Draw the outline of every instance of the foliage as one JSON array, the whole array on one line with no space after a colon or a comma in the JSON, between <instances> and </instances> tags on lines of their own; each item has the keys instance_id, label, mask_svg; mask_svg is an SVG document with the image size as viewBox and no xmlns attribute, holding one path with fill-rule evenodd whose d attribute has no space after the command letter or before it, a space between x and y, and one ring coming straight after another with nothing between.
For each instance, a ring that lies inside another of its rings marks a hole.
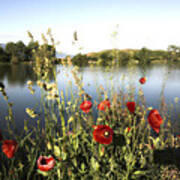
<instances>
[{"instance_id":1,"label":"foliage","mask_svg":"<svg viewBox=\"0 0 180 180\"><path fill-rule=\"evenodd\" d=\"M171 55L170 57L170 52L162 50L151 50L144 47L142 49L138 50L129 49L121 50L115 49L109 50L105 50L100 52L84 54L78 54L73 57L72 60L73 65L83 66L87 66L87 65L92 63L95 64L102 66L107 66L114 63L119 66L124 65L126 65L131 61L136 63L137 62L141 65L146 65L151 63L156 60L161 60L159 61L165 62L169 61L171 56L171 59L178 59L177 57L180 57L180 54L176 53L176 57L175 54L174 56L172 55L174 51L175 50L171 50Z\"/></svg>"},{"instance_id":2,"label":"foliage","mask_svg":"<svg viewBox=\"0 0 180 180\"><path fill-rule=\"evenodd\" d=\"M180 47L174 45L170 45L168 48L168 55L169 61L179 61L180 59Z\"/></svg>"},{"instance_id":3,"label":"foliage","mask_svg":"<svg viewBox=\"0 0 180 180\"><path fill-rule=\"evenodd\" d=\"M37 50L39 46L39 45L38 41L33 42L35 41L30 41L27 46L26 49L26 57L27 59L25 60L30 61L34 60L33 53L33 51L37 51Z\"/></svg>"},{"instance_id":4,"label":"foliage","mask_svg":"<svg viewBox=\"0 0 180 180\"><path fill-rule=\"evenodd\" d=\"M28 44L27 46L21 41L15 42L17 43L11 42L7 43L5 49L4 51L4 49L0 47L0 62L7 62L16 63L27 62L31 61L34 62L34 52L40 51L40 49L47 53L47 57L50 58L55 58L56 53L56 49L51 45L45 44L43 45L39 45L39 43L40 42L31 40ZM39 53L39 57L40 55L42 53Z\"/></svg>"},{"instance_id":5,"label":"foliage","mask_svg":"<svg viewBox=\"0 0 180 180\"><path fill-rule=\"evenodd\" d=\"M101 89L106 98L102 101L94 102L90 95L87 94L83 88L82 79L79 75L77 66L72 66L73 59L70 59L62 64L71 68L71 73L78 90L75 94L71 88L66 90L71 90L71 98L69 101L63 93L59 91L56 77L57 73L54 67L54 42L50 30L47 31L52 43L52 48L48 47L47 39L43 35L44 43L33 51L33 55L34 61L33 68L38 77L36 84L41 90L41 109L36 112L36 108L26 108L29 119L24 121L24 128L22 134L16 135L16 125L14 124L13 117L12 105L5 91L5 86L1 84L1 92L8 105L7 126L8 136L4 136L2 129L1 143L8 139L10 146L3 146L3 152L0 152L0 157L1 161L0 168L0 179L58 179L62 180L69 179L111 179L123 179L121 180L142 179L152 180L159 179L179 179L179 160L180 139L171 133L172 130L169 122L160 127L161 122L158 127L158 132L153 132L147 121L147 115L150 108L146 107L143 91L140 83L137 103L128 100L134 99L132 89L130 89L129 96L123 92L111 92L109 96L106 90ZM104 51L98 58L109 58L107 62L111 61L112 55ZM160 117L160 113L156 114L151 117L151 127ZM145 58L149 56L149 51L143 49L139 55ZM33 82L28 81L28 90L33 91ZM48 75L49 71L53 72L54 81L53 83ZM37 126L31 127L28 122L34 120ZM13 49L9 49L9 53L15 56ZM97 119L94 119L94 110L98 115ZM111 63L106 63L112 65L107 68L115 68ZM79 54L82 59L88 58ZM135 55L131 53L131 58ZM134 67L129 67L131 71ZM103 109L102 106L108 106ZM11 157L6 155L10 153ZM12 43L10 46L15 47ZM33 42L33 37L30 33ZM101 94L99 99L102 99Z\"/></svg>"},{"instance_id":6,"label":"foliage","mask_svg":"<svg viewBox=\"0 0 180 180\"><path fill-rule=\"evenodd\" d=\"M141 65L152 63L154 61L158 60L166 62L179 61L180 59L180 46L170 45L167 49L167 51L161 50L151 50L144 47L143 48L138 50L134 49L128 49L120 50L118 49L106 50L95 53L91 53L85 54L80 53L73 56L72 61L73 65L82 66L87 66L87 65L92 63L103 66L107 66L114 63L114 60L117 65L129 64L127 63L130 61L138 62ZM43 45L41 45L36 41L32 38L30 42L29 42L27 46L21 41L16 42L18 43L10 42L6 44L5 52L1 47L0 52L0 62L8 62L17 63L26 61L30 61L34 62L34 55L33 57L34 52L32 51L42 51L43 48L44 53L48 53L46 57L53 57L54 59L54 63L60 63L61 59L59 60L55 58L56 54L56 50L54 46L53 45L49 45L47 42ZM29 34L30 38L33 36ZM39 56L41 56L41 53L39 53ZM65 59L67 60L68 56Z\"/></svg>"},{"instance_id":7,"label":"foliage","mask_svg":"<svg viewBox=\"0 0 180 180\"><path fill-rule=\"evenodd\" d=\"M11 60L11 63L17 63L25 61L26 57L26 48L25 44L21 41L19 41L16 43L10 42L6 44L5 50L8 54Z\"/></svg>"},{"instance_id":8,"label":"foliage","mask_svg":"<svg viewBox=\"0 0 180 180\"><path fill-rule=\"evenodd\" d=\"M2 47L0 47L0 62L9 62L9 59L8 55Z\"/></svg>"}]
</instances>

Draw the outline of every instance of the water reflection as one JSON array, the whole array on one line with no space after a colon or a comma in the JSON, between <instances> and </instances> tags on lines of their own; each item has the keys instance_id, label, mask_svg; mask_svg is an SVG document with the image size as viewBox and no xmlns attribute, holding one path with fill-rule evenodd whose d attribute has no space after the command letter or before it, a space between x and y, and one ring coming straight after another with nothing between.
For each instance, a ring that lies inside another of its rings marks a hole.
<instances>
[{"instance_id":1,"label":"water reflection","mask_svg":"<svg viewBox=\"0 0 180 180\"><path fill-rule=\"evenodd\" d=\"M5 64L7 65L0 65L0 80L2 81L6 79L8 82L8 84L15 85L24 86L27 80L31 80L35 82L36 80L36 76L33 72L32 66L24 64L15 64L9 65Z\"/></svg>"},{"instance_id":2,"label":"water reflection","mask_svg":"<svg viewBox=\"0 0 180 180\"><path fill-rule=\"evenodd\" d=\"M33 71L33 69L31 65L27 64L14 64L10 65L6 64L1 64L0 67L0 81L8 80L8 84L15 85L24 86L28 80L30 80L34 82L36 82L37 78L36 74ZM51 71L48 75L49 79L52 80L53 80L53 74Z\"/></svg>"},{"instance_id":3,"label":"water reflection","mask_svg":"<svg viewBox=\"0 0 180 180\"><path fill-rule=\"evenodd\" d=\"M133 73L125 66L118 68L111 69L107 72L103 66L102 68L98 67L92 68L88 67L80 68L79 75L82 75L83 79L82 80L84 85L83 87L86 93L92 96L93 100L99 101L99 94L98 94L100 84L104 88L108 90L108 95L112 94L112 92L117 92L124 91L129 93L128 86L135 88L135 100L137 97L138 89L141 87L144 93L145 98L147 107L151 106L154 108L160 109L161 99L161 94L163 93L166 102L168 106L174 103L174 98L176 97L180 98L180 64L170 65L170 66L161 64L157 65L152 64L145 67L134 66L134 71ZM7 94L9 97L10 102L13 102L13 111L16 124L18 124L18 128L22 130L24 120L29 118L25 111L26 107L32 108L40 104L40 95L41 97L40 89L34 84L35 94L33 95L30 94L28 89L26 83L29 80L36 82L37 78L33 71L32 66L27 64L19 64L17 65L0 65L0 79L5 85ZM57 71L61 72L57 75L59 90L64 92L66 100L70 99L70 92L72 91L76 97L78 94L78 89L72 77L70 70L61 66L57 66ZM0 129L5 126L5 117L8 114L7 103L0 94L0 113L1 117L0 122ZM180 112L179 104L177 104L172 119L175 125L179 123L179 119L178 115ZM147 83L142 86L139 83L139 78L145 75L147 78ZM53 81L53 75L49 73L49 78ZM72 81L72 87L69 86L69 81ZM103 100L104 96L105 95L101 94ZM162 93L162 88L165 90ZM95 106L93 110L96 110ZM32 120L32 125L34 122Z\"/></svg>"}]
</instances>

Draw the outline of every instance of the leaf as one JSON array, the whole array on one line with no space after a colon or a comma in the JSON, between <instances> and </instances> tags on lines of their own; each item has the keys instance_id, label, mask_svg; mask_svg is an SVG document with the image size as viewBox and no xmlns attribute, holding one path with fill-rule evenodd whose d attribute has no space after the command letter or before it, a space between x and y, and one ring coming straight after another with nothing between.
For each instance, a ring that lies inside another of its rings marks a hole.
<instances>
[{"instance_id":1,"label":"leaf","mask_svg":"<svg viewBox=\"0 0 180 180\"><path fill-rule=\"evenodd\" d=\"M135 171L131 177L131 178L135 180L140 178L141 176L146 175L146 171L142 171L139 170Z\"/></svg>"},{"instance_id":2,"label":"leaf","mask_svg":"<svg viewBox=\"0 0 180 180\"><path fill-rule=\"evenodd\" d=\"M57 172L58 178L61 178L61 174L60 169L57 169Z\"/></svg>"},{"instance_id":3,"label":"leaf","mask_svg":"<svg viewBox=\"0 0 180 180\"><path fill-rule=\"evenodd\" d=\"M65 160L66 160L67 156L68 155L64 152L62 152L61 156L62 154L62 159Z\"/></svg>"},{"instance_id":4,"label":"leaf","mask_svg":"<svg viewBox=\"0 0 180 180\"><path fill-rule=\"evenodd\" d=\"M58 157L60 156L61 152L60 153L60 148L56 145L54 145L54 155Z\"/></svg>"},{"instance_id":5,"label":"leaf","mask_svg":"<svg viewBox=\"0 0 180 180\"><path fill-rule=\"evenodd\" d=\"M49 173L47 172L42 171L38 169L37 168L37 172L45 177L49 175Z\"/></svg>"},{"instance_id":6,"label":"leaf","mask_svg":"<svg viewBox=\"0 0 180 180\"><path fill-rule=\"evenodd\" d=\"M85 170L85 164L83 163L81 163L81 171L84 172Z\"/></svg>"},{"instance_id":7,"label":"leaf","mask_svg":"<svg viewBox=\"0 0 180 180\"><path fill-rule=\"evenodd\" d=\"M92 157L91 160L91 164L94 170L98 170L100 166L98 162L96 161L94 157Z\"/></svg>"},{"instance_id":8,"label":"leaf","mask_svg":"<svg viewBox=\"0 0 180 180\"><path fill-rule=\"evenodd\" d=\"M47 146L48 150L51 150L52 148L50 141L49 143L48 141Z\"/></svg>"},{"instance_id":9,"label":"leaf","mask_svg":"<svg viewBox=\"0 0 180 180\"><path fill-rule=\"evenodd\" d=\"M134 172L133 175L145 175L146 173L146 171L142 171L138 170Z\"/></svg>"},{"instance_id":10,"label":"leaf","mask_svg":"<svg viewBox=\"0 0 180 180\"><path fill-rule=\"evenodd\" d=\"M72 116L71 116L68 121L68 123L70 123L74 121L74 117Z\"/></svg>"},{"instance_id":11,"label":"leaf","mask_svg":"<svg viewBox=\"0 0 180 180\"><path fill-rule=\"evenodd\" d=\"M26 108L26 113L32 118L38 117L37 116L37 115L34 111L34 110L30 108Z\"/></svg>"},{"instance_id":12,"label":"leaf","mask_svg":"<svg viewBox=\"0 0 180 180\"><path fill-rule=\"evenodd\" d=\"M22 147L23 146L25 141L32 135L33 131L31 132L27 135L20 141L19 146Z\"/></svg>"},{"instance_id":13,"label":"leaf","mask_svg":"<svg viewBox=\"0 0 180 180\"><path fill-rule=\"evenodd\" d=\"M24 126L24 130L27 132L28 131L28 127L26 126Z\"/></svg>"}]
</instances>

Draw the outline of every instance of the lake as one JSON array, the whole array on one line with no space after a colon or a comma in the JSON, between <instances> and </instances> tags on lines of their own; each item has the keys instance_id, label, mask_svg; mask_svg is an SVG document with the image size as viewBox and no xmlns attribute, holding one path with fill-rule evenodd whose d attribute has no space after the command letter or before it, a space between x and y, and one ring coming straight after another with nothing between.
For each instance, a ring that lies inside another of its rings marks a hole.
<instances>
[{"instance_id":1,"label":"lake","mask_svg":"<svg viewBox=\"0 0 180 180\"><path fill-rule=\"evenodd\" d=\"M173 64L171 67L165 64L153 64L146 67L145 69L135 65L133 73L125 66L118 68L111 69L107 72L105 67L93 67L95 68L86 67L80 68L79 75L82 75L83 87L86 93L92 96L92 100L97 100L99 103L99 93L98 95L100 85L108 91L108 97L111 93L123 91L127 93L130 91L128 89L133 87L135 90L135 99L137 99L138 89L142 87L146 101L146 107L152 107L160 110L161 96L163 92L163 94L169 110L173 104L175 106L171 114L171 120L174 125L174 130L177 134L179 130L180 118L180 113L179 102L175 105L174 101L176 97L180 99L180 66L177 64ZM14 119L19 131L23 128L23 121L29 119L29 117L25 111L25 108L29 107L30 108L39 107L40 102L41 92L39 88L34 83L33 87L35 90L35 95L30 94L27 84L28 79L35 82L36 78L31 65L25 64L14 65L0 64L0 81L4 83L6 92L9 98L9 102L13 103L12 110L13 108ZM65 97L66 95L66 100L70 99L70 92L72 91L75 96L78 96L78 88L74 85L74 81L70 72L70 69L58 65L56 68L60 72L57 76L59 90L64 92ZM8 114L8 108L7 103L3 97L0 93L0 129L5 130L6 128L6 122L5 118ZM147 77L147 81L143 86L139 82L139 78L145 75ZM69 82L72 81L72 87L70 87ZM164 91L162 92L162 88ZM103 94L102 97L103 100Z\"/></svg>"}]
</instances>

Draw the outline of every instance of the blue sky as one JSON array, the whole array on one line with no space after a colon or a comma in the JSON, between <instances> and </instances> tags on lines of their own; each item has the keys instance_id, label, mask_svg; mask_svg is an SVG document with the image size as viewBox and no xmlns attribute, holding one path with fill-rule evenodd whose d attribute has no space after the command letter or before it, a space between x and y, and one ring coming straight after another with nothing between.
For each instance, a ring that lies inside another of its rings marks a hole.
<instances>
[{"instance_id":1,"label":"blue sky","mask_svg":"<svg viewBox=\"0 0 180 180\"><path fill-rule=\"evenodd\" d=\"M27 44L29 40L27 34L28 29L34 35L36 40L41 40L41 33L45 33L50 27L56 40L61 42L58 48L58 50L69 53L75 53L79 51L77 46L82 46L83 48L82 52L86 52L97 51L116 47L121 49L128 48L134 48L138 49L144 46L151 49L166 49L171 44L180 45L180 0L95 0L25 0L0 0L0 43L5 43L11 41L23 40ZM72 46L73 33L76 29L77 31L79 39L79 44L76 46ZM112 39L111 35L116 29L118 33L116 40ZM117 24L119 24L119 28L115 29Z\"/></svg>"}]
</instances>

